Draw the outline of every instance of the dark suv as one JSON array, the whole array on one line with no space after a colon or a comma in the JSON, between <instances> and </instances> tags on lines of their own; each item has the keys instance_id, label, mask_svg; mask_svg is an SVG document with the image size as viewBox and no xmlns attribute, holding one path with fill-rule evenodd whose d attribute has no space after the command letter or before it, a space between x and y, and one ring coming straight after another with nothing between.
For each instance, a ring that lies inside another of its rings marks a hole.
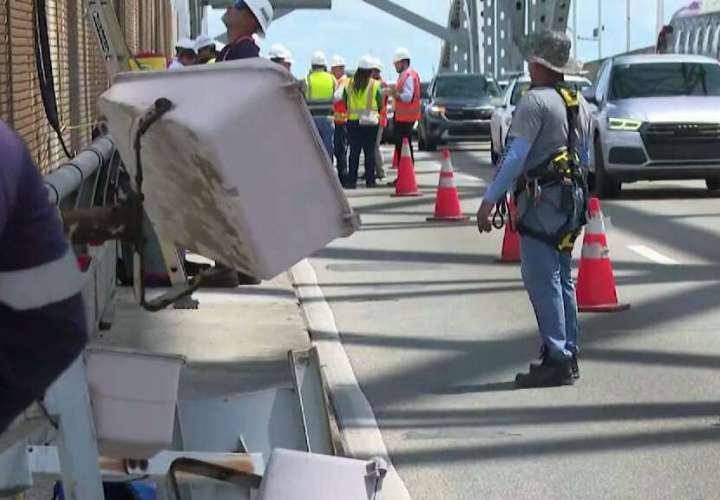
<instances>
[{"instance_id":1,"label":"dark suv","mask_svg":"<svg viewBox=\"0 0 720 500\"><path fill-rule=\"evenodd\" d=\"M440 143L485 140L490 137L490 120L494 110L491 100L501 94L495 81L481 74L442 74L435 77L429 89L429 101L424 110L419 126L419 149L433 151Z\"/></svg>"}]
</instances>

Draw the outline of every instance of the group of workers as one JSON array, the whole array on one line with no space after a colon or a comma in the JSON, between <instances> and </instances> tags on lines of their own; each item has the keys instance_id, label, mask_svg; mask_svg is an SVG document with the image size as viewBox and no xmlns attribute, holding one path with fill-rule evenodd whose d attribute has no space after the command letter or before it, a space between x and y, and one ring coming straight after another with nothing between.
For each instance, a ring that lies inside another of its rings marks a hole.
<instances>
[{"instance_id":1,"label":"group of workers","mask_svg":"<svg viewBox=\"0 0 720 500\"><path fill-rule=\"evenodd\" d=\"M360 156L364 155L365 184L368 188L377 186L376 181L385 177L384 163L380 148L384 131L389 125L388 100L393 99L393 126L396 157L400 157L403 142L406 138L410 144L413 157L412 134L421 113L421 84L419 75L412 69L410 51L401 47L394 54L393 63L399 76L396 85L390 85L382 79L383 66L379 59L367 55L362 57L350 77L345 59L335 55L329 63L323 51L317 51L312 55L310 72L304 80L305 94L318 133L330 159L334 161L342 186L354 190L357 186ZM175 56L169 66L170 70L198 64L216 63L259 56L261 52L252 35L264 35L273 18L273 8L268 0L235 0L232 6L227 8L223 21L227 28L230 43L218 53L212 40L204 36L195 40L183 39L178 42ZM274 44L268 54L268 58L291 72L294 63L291 52L281 44Z\"/></svg>"},{"instance_id":2,"label":"group of workers","mask_svg":"<svg viewBox=\"0 0 720 500\"><path fill-rule=\"evenodd\" d=\"M377 186L376 180L385 178L384 164L380 146L385 129L390 125L388 109L389 100L393 99L394 108L393 125L398 158L405 138L411 141L414 124L420 119L420 98L421 88L419 75L411 68L411 57L408 49L400 48L395 53L393 61L399 77L397 85L390 85L382 79L383 66L379 59L366 55L361 57L352 75L348 77L346 61L340 56L334 56L329 64L323 52L318 51L313 54L310 73L305 80L306 98L317 129L330 159L334 159L340 181L347 190L357 188L360 156L364 155L365 185L370 188Z\"/></svg>"}]
</instances>

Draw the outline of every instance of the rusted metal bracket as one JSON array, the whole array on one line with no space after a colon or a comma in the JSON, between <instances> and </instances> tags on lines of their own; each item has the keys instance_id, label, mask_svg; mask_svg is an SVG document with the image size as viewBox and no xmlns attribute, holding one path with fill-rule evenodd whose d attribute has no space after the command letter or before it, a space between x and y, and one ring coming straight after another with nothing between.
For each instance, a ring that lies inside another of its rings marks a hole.
<instances>
[{"instance_id":1,"label":"rusted metal bracket","mask_svg":"<svg viewBox=\"0 0 720 500\"><path fill-rule=\"evenodd\" d=\"M143 223L141 216L142 212L132 204L114 206L72 209L62 211L62 217L68 237L75 244L100 244L108 241L115 240L133 244L141 240Z\"/></svg>"}]
</instances>

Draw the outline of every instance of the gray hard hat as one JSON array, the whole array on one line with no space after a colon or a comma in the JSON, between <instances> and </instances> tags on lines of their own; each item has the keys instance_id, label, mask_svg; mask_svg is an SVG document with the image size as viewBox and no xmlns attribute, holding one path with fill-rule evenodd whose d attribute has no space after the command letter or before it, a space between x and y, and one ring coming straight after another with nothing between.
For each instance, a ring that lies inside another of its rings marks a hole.
<instances>
[{"instance_id":1,"label":"gray hard hat","mask_svg":"<svg viewBox=\"0 0 720 500\"><path fill-rule=\"evenodd\" d=\"M545 30L533 33L524 38L520 48L526 60L531 63L537 63L559 73L566 74L578 74L582 72L582 64L571 57L571 52L572 44L568 36L563 32Z\"/></svg>"}]
</instances>

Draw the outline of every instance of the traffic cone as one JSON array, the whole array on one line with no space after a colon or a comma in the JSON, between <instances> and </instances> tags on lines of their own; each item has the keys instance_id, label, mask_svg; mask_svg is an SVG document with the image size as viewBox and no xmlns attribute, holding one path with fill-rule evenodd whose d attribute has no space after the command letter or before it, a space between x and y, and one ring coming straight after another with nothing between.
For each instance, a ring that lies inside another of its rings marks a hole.
<instances>
[{"instance_id":1,"label":"traffic cone","mask_svg":"<svg viewBox=\"0 0 720 500\"><path fill-rule=\"evenodd\" d=\"M394 147L393 152L392 169L398 169L399 165L399 157L397 148L395 148Z\"/></svg>"},{"instance_id":2,"label":"traffic cone","mask_svg":"<svg viewBox=\"0 0 720 500\"><path fill-rule=\"evenodd\" d=\"M504 263L517 263L521 261L520 244L520 236L515 226L515 222L517 219L517 208L512 197L507 200L509 213L507 217L501 255L497 260L497 262Z\"/></svg>"},{"instance_id":3,"label":"traffic cone","mask_svg":"<svg viewBox=\"0 0 720 500\"><path fill-rule=\"evenodd\" d=\"M578 307L581 312L618 312L627 310L632 306L619 303L613 269L609 254L608 241L603 216L598 198L592 198L589 205L590 219L585 231L579 271L577 282L577 295Z\"/></svg>"},{"instance_id":4,"label":"traffic cone","mask_svg":"<svg viewBox=\"0 0 720 500\"><path fill-rule=\"evenodd\" d=\"M402 153L400 157L398 175L396 182L396 191L393 197L405 197L422 196L422 193L418 190L414 167L410 152L409 143L407 137L403 141Z\"/></svg>"},{"instance_id":5,"label":"traffic cone","mask_svg":"<svg viewBox=\"0 0 720 500\"><path fill-rule=\"evenodd\" d=\"M436 199L434 216L427 218L427 221L450 221L459 222L469 220L469 217L464 216L460 204L458 191L454 181L454 173L448 149L444 149L442 165Z\"/></svg>"}]
</instances>

